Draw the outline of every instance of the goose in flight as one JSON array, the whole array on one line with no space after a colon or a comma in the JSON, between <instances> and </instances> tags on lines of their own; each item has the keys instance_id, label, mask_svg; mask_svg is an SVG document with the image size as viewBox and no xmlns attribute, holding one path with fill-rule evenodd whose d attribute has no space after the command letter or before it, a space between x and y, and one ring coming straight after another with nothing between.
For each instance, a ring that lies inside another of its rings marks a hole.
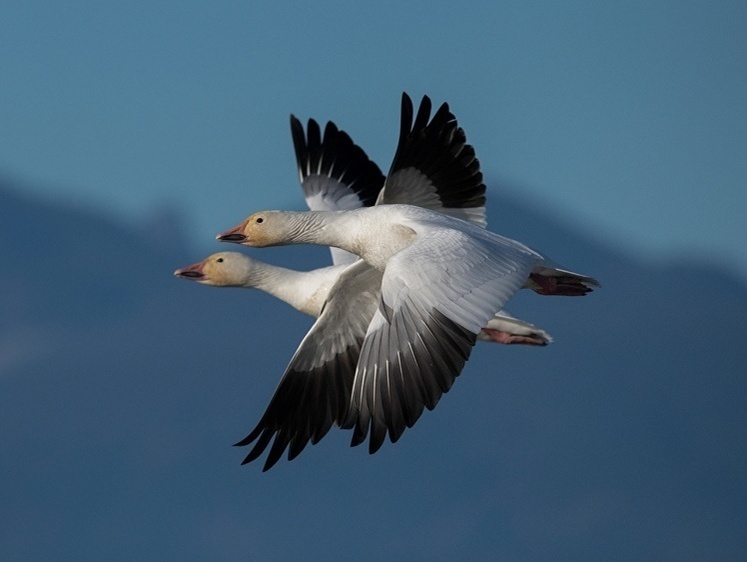
<instances>
[{"instance_id":1,"label":"goose in flight","mask_svg":"<svg viewBox=\"0 0 747 562\"><path fill-rule=\"evenodd\" d=\"M209 286L251 288L261 290L289 304L299 311L317 318L320 314L334 283L348 264L335 265L308 271L299 271L266 263L252 258L240 252L224 252L212 254L200 262L174 271L175 276ZM552 337L545 331L528 322L514 317L504 309L498 312L483 328L478 336L478 340L512 345L517 344L543 346L552 342Z\"/></svg>"},{"instance_id":2,"label":"goose in flight","mask_svg":"<svg viewBox=\"0 0 747 562\"><path fill-rule=\"evenodd\" d=\"M371 261L371 254L363 255L362 241L339 240L331 241L293 236L292 228L284 232L289 236L261 240L249 235L249 230L265 222L264 216L254 216L237 227L219 236L220 240L259 246L289 243L317 243L333 246L363 256L367 261L354 263L335 279L319 318L296 352L259 424L239 445L255 444L244 462L249 462L259 457L275 437L263 470L274 465L288 447L288 459L294 459L310 440L314 444L324 436L333 423L355 426L353 445L365 440L370 424L372 453L380 447L387 429L395 442L405 428L415 423L424 406L432 410L440 396L450 385L435 366L432 370L436 379L424 376L426 386L419 386L419 398L414 392L407 414L383 422L360 413L365 393L352 394L354 380L357 390L365 378L362 352L377 321L377 312L387 300L382 292L386 265ZM397 153L378 202L391 204L376 207L390 210L411 208L396 204L408 188L418 195L417 203L444 212L442 201L448 201L448 191L469 195L478 185L480 190L470 198L471 204L449 210L454 216L473 221L471 228L484 232L484 185L474 153L452 115L439 127L426 127L431 105L424 111L425 97L413 127L410 99L403 95L402 125ZM525 285L543 294L585 294L595 282L587 277L588 284L579 282L576 275L540 261L527 270L516 288ZM327 231L335 220L327 218L347 214L324 212L307 216L324 218L289 221L308 233L315 231L314 224L325 222L321 229ZM365 243L376 246L389 239L387 232L401 230L393 223L384 223ZM488 327L495 316L494 299L488 299L482 306L492 310L481 325ZM461 369L452 362L446 362L453 379ZM443 346L449 347L454 334L445 330ZM274 218L287 215L269 213L273 219L269 231L280 222ZM440 112L449 110L445 103L430 124L437 123ZM461 270L461 262L453 260L448 267ZM448 219L453 226L468 223ZM486 331L478 328L473 339Z\"/></svg>"},{"instance_id":3,"label":"goose in flight","mask_svg":"<svg viewBox=\"0 0 747 562\"><path fill-rule=\"evenodd\" d=\"M468 222L420 207L399 204L376 206L349 211L257 212L223 235L231 241L257 247L292 244L313 244L339 247L363 258L346 269L333 285L323 312L294 355L273 401L281 390L280 408L288 409L280 423L249 434L262 450L277 433L267 461L276 461L289 443L289 459L300 451L297 439L315 438L314 432L304 436L309 420L298 412L318 408L326 425L325 396L351 397L341 427L354 428L353 445L361 443L370 435L369 452L378 451L388 433L393 443L416 422L425 407L433 409L461 371L481 330L516 291L527 285L540 287L538 293L583 296L599 284L594 279L562 268L523 244L493 233ZM351 394L347 393L345 373L355 366ZM311 406L307 403L317 395L315 386L321 386L324 392ZM326 387L333 385L345 388L343 393Z\"/></svg>"}]
</instances>

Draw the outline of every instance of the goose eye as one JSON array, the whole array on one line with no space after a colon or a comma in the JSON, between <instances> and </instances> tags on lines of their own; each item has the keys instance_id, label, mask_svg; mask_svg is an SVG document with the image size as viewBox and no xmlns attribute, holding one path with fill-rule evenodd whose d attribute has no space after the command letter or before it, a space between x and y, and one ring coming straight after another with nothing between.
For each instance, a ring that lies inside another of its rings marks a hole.
<instances>
[{"instance_id":1,"label":"goose eye","mask_svg":"<svg viewBox=\"0 0 747 562\"><path fill-rule=\"evenodd\" d=\"M217 260L215 260L219 263L221 263L225 260L222 258L217 258Z\"/></svg>"},{"instance_id":2,"label":"goose eye","mask_svg":"<svg viewBox=\"0 0 747 562\"><path fill-rule=\"evenodd\" d=\"M261 217L259 217L256 219L256 223L261 223L265 220Z\"/></svg>"}]
</instances>

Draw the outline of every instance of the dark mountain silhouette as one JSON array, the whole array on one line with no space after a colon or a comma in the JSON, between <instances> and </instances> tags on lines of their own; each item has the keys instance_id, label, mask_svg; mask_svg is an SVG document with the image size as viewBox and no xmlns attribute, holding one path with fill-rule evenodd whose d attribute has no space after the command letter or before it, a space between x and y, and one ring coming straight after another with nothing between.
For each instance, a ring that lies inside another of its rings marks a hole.
<instances>
[{"instance_id":1,"label":"dark mountain silhouette","mask_svg":"<svg viewBox=\"0 0 747 562\"><path fill-rule=\"evenodd\" d=\"M547 329L557 341L544 349L479 345L451 392L394 446L388 443L374 456L348 446L349 432L335 431L291 463L284 461L263 475L260 465L239 466L245 452L229 447L257 423L286 364L312 320L258 292L204 287L172 278L172 270L203 258L205 250L190 249L178 218L157 234L146 234L95 213L28 198L6 181L0 188L0 419L0 553L8 560L197 559L432 559L632 560L739 559L747 549L747 432L746 348L740 342L747 310L747 288L730 271L699 263L648 263L630 258L629 249L608 247L551 216L490 193L490 227L538 248L566 266L601 279L604 288L583 299L541 297L522 293L509 303L510 311ZM320 265L325 253L299 247L252 252L264 259L305 269ZM208 252L227 248L207 243Z\"/></svg>"}]
</instances>

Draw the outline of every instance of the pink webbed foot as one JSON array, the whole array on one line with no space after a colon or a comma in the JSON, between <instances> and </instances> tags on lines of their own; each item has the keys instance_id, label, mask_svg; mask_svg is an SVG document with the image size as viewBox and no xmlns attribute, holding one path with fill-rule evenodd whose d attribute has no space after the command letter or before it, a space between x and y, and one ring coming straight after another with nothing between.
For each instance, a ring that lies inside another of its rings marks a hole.
<instances>
[{"instance_id":1,"label":"pink webbed foot","mask_svg":"<svg viewBox=\"0 0 747 562\"><path fill-rule=\"evenodd\" d=\"M525 345L546 346L548 342L544 339L536 335L531 334L525 335L519 335L499 330L487 328L483 328L480 333L479 338L485 340L508 345L520 344Z\"/></svg>"},{"instance_id":2,"label":"pink webbed foot","mask_svg":"<svg viewBox=\"0 0 747 562\"><path fill-rule=\"evenodd\" d=\"M593 290L589 285L597 282L593 280L569 276L547 276L536 273L531 273L528 280L527 287L542 295L573 296L581 296L585 295Z\"/></svg>"}]
</instances>

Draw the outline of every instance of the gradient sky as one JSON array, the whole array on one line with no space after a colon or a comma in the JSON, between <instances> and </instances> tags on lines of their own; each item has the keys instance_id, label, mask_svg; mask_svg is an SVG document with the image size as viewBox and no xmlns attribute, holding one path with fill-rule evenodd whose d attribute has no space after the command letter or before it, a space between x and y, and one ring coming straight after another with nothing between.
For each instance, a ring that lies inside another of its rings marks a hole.
<instances>
[{"instance_id":1,"label":"gradient sky","mask_svg":"<svg viewBox=\"0 0 747 562\"><path fill-rule=\"evenodd\" d=\"M491 190L504 189L524 201L551 209L590 233L658 260L687 256L732 262L747 279L747 9L745 2L486 2L379 2L366 4L318 2L100 2L4 1L0 19L0 174L44 195L104 210L143 224L173 206L183 211L195 240L210 246L213 236L257 209L301 207L288 125L289 114L337 122L387 170L396 144L401 91L450 103L480 157Z\"/></svg>"}]
</instances>

